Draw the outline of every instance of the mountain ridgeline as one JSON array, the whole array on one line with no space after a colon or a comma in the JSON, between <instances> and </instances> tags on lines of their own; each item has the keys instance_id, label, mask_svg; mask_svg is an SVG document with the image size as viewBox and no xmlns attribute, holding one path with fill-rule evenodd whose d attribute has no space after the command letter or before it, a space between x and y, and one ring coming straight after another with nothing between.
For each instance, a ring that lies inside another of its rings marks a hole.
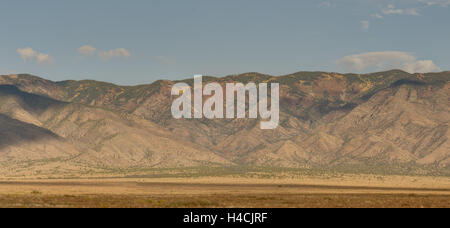
<instances>
[{"instance_id":1,"label":"mountain ridgeline","mask_svg":"<svg viewBox=\"0 0 450 228\"><path fill-rule=\"evenodd\" d=\"M259 119L172 119L170 108L172 103L171 88L177 81L160 80L148 85L123 86L89 80L55 82L29 75L0 75L0 125L2 129L0 141L0 176L22 176L42 174L72 173L79 175L116 170L123 171L158 168L215 167L252 167L345 170L351 172L372 172L422 174L438 172L449 173L450 165L450 72L422 74L411 74L396 70L369 74L344 74L320 72L301 72L283 76L274 76L255 73L228 76L220 78L204 77L204 83L217 82L223 85L227 83L280 83L280 126L274 130L260 130ZM182 81L192 85L193 79Z\"/></svg>"}]
</instances>

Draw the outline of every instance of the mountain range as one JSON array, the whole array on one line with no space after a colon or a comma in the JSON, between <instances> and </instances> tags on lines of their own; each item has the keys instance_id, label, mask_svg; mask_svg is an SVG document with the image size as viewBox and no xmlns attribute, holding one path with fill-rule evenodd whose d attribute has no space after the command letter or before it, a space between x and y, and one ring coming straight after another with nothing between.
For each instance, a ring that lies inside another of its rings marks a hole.
<instances>
[{"instance_id":1,"label":"mountain range","mask_svg":"<svg viewBox=\"0 0 450 228\"><path fill-rule=\"evenodd\" d=\"M259 119L173 119L170 110L172 102L171 87L179 81L160 80L148 85L122 86L92 80L55 82L31 75L0 75L0 176L21 176L67 172L79 175L116 170L123 172L139 169L200 167L269 167L315 169L341 169L356 172L368 170L380 170L387 172L402 170L409 173L423 173L450 169L450 72L419 74L411 74L398 70L366 74L345 74L321 72L302 72L281 76L274 76L256 73L248 73L217 78L210 76L203 78L204 83L213 82L224 83L280 83L280 126L273 130L260 130ZM193 79L181 81L193 86Z\"/></svg>"}]
</instances>

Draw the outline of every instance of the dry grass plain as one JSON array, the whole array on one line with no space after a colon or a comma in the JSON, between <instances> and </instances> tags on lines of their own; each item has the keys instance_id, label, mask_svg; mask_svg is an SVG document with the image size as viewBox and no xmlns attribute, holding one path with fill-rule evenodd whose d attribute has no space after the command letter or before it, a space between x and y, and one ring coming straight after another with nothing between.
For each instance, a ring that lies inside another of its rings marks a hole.
<instances>
[{"instance_id":1,"label":"dry grass plain","mask_svg":"<svg viewBox=\"0 0 450 228\"><path fill-rule=\"evenodd\" d=\"M450 178L446 177L379 176L373 175L343 175L338 177L264 178L218 177L172 178L120 178L76 179L0 179L0 207L95 207L108 208L112 207L165 208L184 208L188 207L201 208L233 207L248 208L277 208L282 207L295 208L299 207L314 208L339 207L337 208L368 207L382 208L387 207L416 207L420 208L439 207L450 208Z\"/></svg>"}]
</instances>

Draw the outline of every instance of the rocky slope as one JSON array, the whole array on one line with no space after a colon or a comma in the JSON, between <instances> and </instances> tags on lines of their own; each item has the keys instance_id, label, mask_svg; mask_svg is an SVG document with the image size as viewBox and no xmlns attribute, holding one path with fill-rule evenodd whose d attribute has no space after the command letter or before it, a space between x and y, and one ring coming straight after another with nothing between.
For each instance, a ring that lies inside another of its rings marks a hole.
<instances>
[{"instance_id":1,"label":"rocky slope","mask_svg":"<svg viewBox=\"0 0 450 228\"><path fill-rule=\"evenodd\" d=\"M260 130L258 120L245 119L225 120L176 120L171 117L170 108L173 99L170 95L171 86L177 82L159 81L149 85L131 86L121 86L95 81L75 81L53 82L29 75L18 75L0 76L0 85L10 85L1 89L11 91L0 96L0 112L7 117L45 129L76 146L80 154L72 160L80 163L104 167L122 168L141 167L183 167L203 165L229 165L318 168L346 167L357 170L363 167L385 167L389 169L419 167L446 168L450 166L449 124L450 118L450 72L427 74L409 74L398 70L364 75L317 72L303 72L277 77L255 73L228 76L222 78L204 77L204 82L214 81L224 84L230 82L280 82L280 126L274 130ZM30 96L39 101L25 102ZM192 79L183 81L192 85Z\"/></svg>"},{"instance_id":2,"label":"rocky slope","mask_svg":"<svg viewBox=\"0 0 450 228\"><path fill-rule=\"evenodd\" d=\"M1 132L0 149L0 161L6 166L26 162L42 163L42 161L59 162L63 160L67 162L87 165L99 168L131 168L135 167L146 168L182 167L208 165L214 166L221 165L231 165L229 161L197 145L181 140L173 140L170 133L151 122L125 113L117 113L105 109L79 104L58 101L49 98L20 91L17 87L2 85L0 89L0 126L5 130Z\"/></svg>"}]
</instances>

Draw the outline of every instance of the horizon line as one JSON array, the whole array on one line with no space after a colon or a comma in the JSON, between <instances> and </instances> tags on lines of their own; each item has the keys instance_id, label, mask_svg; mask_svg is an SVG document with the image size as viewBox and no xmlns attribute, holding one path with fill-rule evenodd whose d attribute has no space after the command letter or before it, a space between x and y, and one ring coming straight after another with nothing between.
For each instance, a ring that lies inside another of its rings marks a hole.
<instances>
[{"instance_id":1,"label":"horizon line","mask_svg":"<svg viewBox=\"0 0 450 228\"><path fill-rule=\"evenodd\" d=\"M446 70L437 72L417 73L410 73L403 70L397 69L393 69L389 70L378 71L365 73L353 73L349 72L347 73L343 73L330 71L319 71L321 70L313 71L299 71L288 74L276 75L267 74L258 72L247 72L236 74L230 74L222 76L217 76L198 74L204 76L202 77L207 77L219 79L223 78L241 76L249 74L257 74L262 76L279 77L283 77L290 76L295 74L304 73L320 73L337 74L345 76L348 75L366 75L384 73L392 72L397 71L408 74L412 75L423 74L433 74L446 73L450 72L450 70ZM20 73L16 74L0 74L0 76L27 76L36 77L50 82L57 83L68 82L72 81L77 82L89 81L98 82L109 84L121 87L132 87L146 85L150 85L160 81L164 81L179 82L194 79L192 78L188 78L175 80L163 79L157 79L152 82L148 83L128 85L122 85L117 83L92 79L87 78L87 79L76 80L72 79L63 80L57 81L47 79L43 76L36 75L31 73Z\"/></svg>"}]
</instances>

